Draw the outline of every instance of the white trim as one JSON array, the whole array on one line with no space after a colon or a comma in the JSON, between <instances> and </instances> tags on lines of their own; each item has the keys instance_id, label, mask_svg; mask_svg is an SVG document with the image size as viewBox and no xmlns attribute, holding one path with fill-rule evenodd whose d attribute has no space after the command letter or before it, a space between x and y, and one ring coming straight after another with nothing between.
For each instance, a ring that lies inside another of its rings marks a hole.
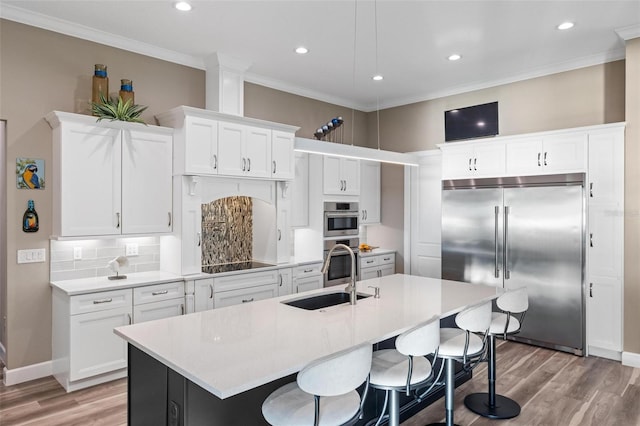
<instances>
[{"instance_id":1,"label":"white trim","mask_svg":"<svg viewBox=\"0 0 640 426\"><path fill-rule=\"evenodd\" d=\"M294 150L300 152L304 152L323 155L328 155L365 160L414 166L418 165L417 157L411 154L388 151L352 145L296 137L295 140Z\"/></svg>"},{"instance_id":2,"label":"white trim","mask_svg":"<svg viewBox=\"0 0 640 426\"><path fill-rule=\"evenodd\" d=\"M403 241L404 261L404 274L411 274L411 218L411 211L412 175L416 172L416 168L405 166L404 169L404 233Z\"/></svg>"},{"instance_id":3,"label":"white trim","mask_svg":"<svg viewBox=\"0 0 640 426\"><path fill-rule=\"evenodd\" d=\"M34 364L10 370L4 367L4 377L3 382L5 386L10 386L21 383L45 377L52 375L52 361L48 361L37 364Z\"/></svg>"},{"instance_id":4,"label":"white trim","mask_svg":"<svg viewBox=\"0 0 640 426\"><path fill-rule=\"evenodd\" d=\"M622 352L622 363L623 365L637 368L640 368L640 354L638 353L626 352Z\"/></svg>"},{"instance_id":5,"label":"white trim","mask_svg":"<svg viewBox=\"0 0 640 426\"><path fill-rule=\"evenodd\" d=\"M636 38L640 38L640 24L633 25L617 29L615 31L618 35L620 37L626 41Z\"/></svg>"},{"instance_id":6,"label":"white trim","mask_svg":"<svg viewBox=\"0 0 640 426\"><path fill-rule=\"evenodd\" d=\"M591 346L588 346L588 356L595 356L609 359L617 361L621 361L621 352L608 349Z\"/></svg>"}]
</instances>

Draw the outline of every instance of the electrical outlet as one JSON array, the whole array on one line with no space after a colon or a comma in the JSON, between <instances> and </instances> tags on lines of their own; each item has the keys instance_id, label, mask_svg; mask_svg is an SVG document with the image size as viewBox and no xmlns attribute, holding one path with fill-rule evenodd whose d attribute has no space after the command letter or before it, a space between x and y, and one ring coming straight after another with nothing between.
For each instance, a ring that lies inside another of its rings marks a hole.
<instances>
[{"instance_id":1,"label":"electrical outlet","mask_svg":"<svg viewBox=\"0 0 640 426\"><path fill-rule=\"evenodd\" d=\"M73 259L76 260L82 260L82 247L74 247L73 252Z\"/></svg>"},{"instance_id":2,"label":"electrical outlet","mask_svg":"<svg viewBox=\"0 0 640 426\"><path fill-rule=\"evenodd\" d=\"M136 243L130 243L125 245L125 255L128 256L137 256L139 252L138 251L138 244Z\"/></svg>"}]
</instances>

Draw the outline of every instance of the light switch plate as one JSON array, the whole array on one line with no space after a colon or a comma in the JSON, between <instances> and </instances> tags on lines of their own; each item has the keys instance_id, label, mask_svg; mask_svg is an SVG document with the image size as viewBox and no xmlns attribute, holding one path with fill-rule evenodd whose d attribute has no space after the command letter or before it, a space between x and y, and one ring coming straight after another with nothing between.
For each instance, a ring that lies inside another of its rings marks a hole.
<instances>
[{"instance_id":1,"label":"light switch plate","mask_svg":"<svg viewBox=\"0 0 640 426\"><path fill-rule=\"evenodd\" d=\"M138 244L136 243L127 243L125 247L125 255L128 256L137 256L138 254Z\"/></svg>"},{"instance_id":2,"label":"light switch plate","mask_svg":"<svg viewBox=\"0 0 640 426\"><path fill-rule=\"evenodd\" d=\"M21 264L24 263L37 263L46 261L46 251L43 247L43 249L26 249L17 251L17 263Z\"/></svg>"}]
</instances>

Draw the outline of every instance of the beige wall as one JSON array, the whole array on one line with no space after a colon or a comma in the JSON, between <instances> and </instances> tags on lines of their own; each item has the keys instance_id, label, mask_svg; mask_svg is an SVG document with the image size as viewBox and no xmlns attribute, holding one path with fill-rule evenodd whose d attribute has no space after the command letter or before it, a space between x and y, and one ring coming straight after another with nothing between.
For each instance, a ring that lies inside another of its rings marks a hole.
<instances>
[{"instance_id":1,"label":"beige wall","mask_svg":"<svg viewBox=\"0 0 640 426\"><path fill-rule=\"evenodd\" d=\"M91 78L94 63L108 64L111 93L119 90L119 78L132 78L138 104L150 105L143 118L153 124L153 115L178 105L204 106L204 72L186 67L0 19L0 117L7 120L7 297L3 302L8 326L2 342L7 349L7 365L10 369L51 360L51 291L49 285L49 263L16 265L16 250L28 248L46 248L48 253L51 224L52 193L50 186L43 190L17 190L15 183L15 157L31 157L45 159L48 170L45 177L50 183L51 141L51 130L42 117L53 110L82 112L91 97ZM33 199L40 219L40 231L28 235L21 230L21 221L28 199Z\"/></svg>"},{"instance_id":2,"label":"beige wall","mask_svg":"<svg viewBox=\"0 0 640 426\"><path fill-rule=\"evenodd\" d=\"M624 351L640 354L640 261L640 197L640 134L640 37L626 42L626 124L625 147L625 260L624 287Z\"/></svg>"}]
</instances>

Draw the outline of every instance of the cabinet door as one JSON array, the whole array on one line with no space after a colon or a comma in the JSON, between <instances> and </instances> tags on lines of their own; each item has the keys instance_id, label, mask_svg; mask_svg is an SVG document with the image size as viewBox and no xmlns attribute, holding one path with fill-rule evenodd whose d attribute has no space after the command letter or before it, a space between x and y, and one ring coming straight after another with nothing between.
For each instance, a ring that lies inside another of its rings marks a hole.
<instances>
[{"instance_id":1,"label":"cabinet door","mask_svg":"<svg viewBox=\"0 0 640 426\"><path fill-rule=\"evenodd\" d=\"M154 233L171 232L172 226L172 135L133 130L123 130L122 175L122 233Z\"/></svg>"},{"instance_id":2,"label":"cabinet door","mask_svg":"<svg viewBox=\"0 0 640 426\"><path fill-rule=\"evenodd\" d=\"M214 286L212 277L207 279L199 280L195 280L194 296L195 301L194 305L195 307L194 311L197 312L213 309L214 305Z\"/></svg>"},{"instance_id":3,"label":"cabinet door","mask_svg":"<svg viewBox=\"0 0 640 426\"><path fill-rule=\"evenodd\" d=\"M67 123L61 125L60 146L60 160L53 159L59 165L60 187L60 227L59 234L65 236L115 235L121 233L121 130ZM56 209L54 196L54 211Z\"/></svg>"},{"instance_id":4,"label":"cabinet door","mask_svg":"<svg viewBox=\"0 0 640 426\"><path fill-rule=\"evenodd\" d=\"M272 157L272 164L271 177L278 180L289 180L294 178L294 134L280 131L274 131L272 133L272 143L271 147Z\"/></svg>"},{"instance_id":5,"label":"cabinet door","mask_svg":"<svg viewBox=\"0 0 640 426\"><path fill-rule=\"evenodd\" d=\"M325 194L343 195L344 183L340 173L341 167L341 158L332 156L323 156L323 188Z\"/></svg>"},{"instance_id":6,"label":"cabinet door","mask_svg":"<svg viewBox=\"0 0 640 426\"><path fill-rule=\"evenodd\" d=\"M113 328L131 324L131 306L76 315L70 316L70 371L69 380L74 381L127 367L127 345L125 340L114 334Z\"/></svg>"},{"instance_id":7,"label":"cabinet door","mask_svg":"<svg viewBox=\"0 0 640 426\"><path fill-rule=\"evenodd\" d=\"M182 178L183 191L182 198L181 225L182 229L180 237L181 238L180 251L173 255L182 257L181 268L181 274L187 275L201 272L202 259L202 228L201 230L202 216L201 201L199 196L189 194L187 178ZM173 237L162 237L165 238L175 238Z\"/></svg>"},{"instance_id":8,"label":"cabinet door","mask_svg":"<svg viewBox=\"0 0 640 426\"><path fill-rule=\"evenodd\" d=\"M281 296L290 294L294 291L292 290L293 284L293 272L292 268L284 268L278 270L279 274L278 291L278 296Z\"/></svg>"},{"instance_id":9,"label":"cabinet door","mask_svg":"<svg viewBox=\"0 0 640 426\"><path fill-rule=\"evenodd\" d=\"M348 195L360 195L360 161L356 159L346 158L340 158L340 174L344 182L344 189L341 194Z\"/></svg>"},{"instance_id":10,"label":"cabinet door","mask_svg":"<svg viewBox=\"0 0 640 426\"><path fill-rule=\"evenodd\" d=\"M365 280L379 277L379 270L376 266L371 268L365 268L360 270L359 280Z\"/></svg>"},{"instance_id":11,"label":"cabinet door","mask_svg":"<svg viewBox=\"0 0 640 426\"><path fill-rule=\"evenodd\" d=\"M292 227L309 227L309 157L307 153L303 153L295 152L295 177L291 184L290 188L292 200L291 223Z\"/></svg>"},{"instance_id":12,"label":"cabinet door","mask_svg":"<svg viewBox=\"0 0 640 426\"><path fill-rule=\"evenodd\" d=\"M442 179L453 179L469 177L473 175L473 161L474 155L472 147L464 146L466 147L442 147Z\"/></svg>"},{"instance_id":13,"label":"cabinet door","mask_svg":"<svg viewBox=\"0 0 640 426\"><path fill-rule=\"evenodd\" d=\"M218 122L218 173L222 175L244 176L247 168L247 162L243 155L244 126L238 124L232 123Z\"/></svg>"},{"instance_id":14,"label":"cabinet door","mask_svg":"<svg viewBox=\"0 0 640 426\"><path fill-rule=\"evenodd\" d=\"M134 323L138 323L148 321L166 318L185 314L185 299L183 297L178 299L172 299L155 302L147 303L140 305L135 305L133 309L133 317Z\"/></svg>"},{"instance_id":15,"label":"cabinet door","mask_svg":"<svg viewBox=\"0 0 640 426\"><path fill-rule=\"evenodd\" d=\"M507 141L505 145L506 149L506 166L508 175L526 175L542 173L543 165L543 159L542 138L533 138L523 140Z\"/></svg>"},{"instance_id":16,"label":"cabinet door","mask_svg":"<svg viewBox=\"0 0 640 426\"><path fill-rule=\"evenodd\" d=\"M593 205L588 208L589 218L589 232L587 244L589 252L589 260L588 271L590 276L604 276L616 278L622 278L623 272L622 261L623 263L623 242L624 234L622 217L624 213L622 209L615 206L609 206Z\"/></svg>"},{"instance_id":17,"label":"cabinet door","mask_svg":"<svg viewBox=\"0 0 640 426\"><path fill-rule=\"evenodd\" d=\"M283 190L283 183L277 183L277 214L276 247L277 263L285 263L290 261L291 255L291 232L290 228L291 212L291 202L289 190Z\"/></svg>"},{"instance_id":18,"label":"cabinet door","mask_svg":"<svg viewBox=\"0 0 640 426\"><path fill-rule=\"evenodd\" d=\"M270 129L265 129L249 126L245 126L245 142L243 155L246 160L246 174L251 177L267 178L271 176L272 165L271 160L271 142L272 134Z\"/></svg>"},{"instance_id":19,"label":"cabinet door","mask_svg":"<svg viewBox=\"0 0 640 426\"><path fill-rule=\"evenodd\" d=\"M260 300L276 297L278 296L278 288L277 284L270 284L256 287L245 288L237 290L214 292L214 307L219 308L244 303L248 303Z\"/></svg>"},{"instance_id":20,"label":"cabinet door","mask_svg":"<svg viewBox=\"0 0 640 426\"><path fill-rule=\"evenodd\" d=\"M382 277L395 274L395 265L387 264L383 265L381 265L379 270L380 272L380 277Z\"/></svg>"},{"instance_id":21,"label":"cabinet door","mask_svg":"<svg viewBox=\"0 0 640 426\"><path fill-rule=\"evenodd\" d=\"M503 176L506 171L506 159L505 146L500 143L496 144L484 145L475 147L472 167L475 173L475 176L484 177Z\"/></svg>"},{"instance_id":22,"label":"cabinet door","mask_svg":"<svg viewBox=\"0 0 640 426\"><path fill-rule=\"evenodd\" d=\"M361 224L365 224L380 223L380 162L362 161L360 165L361 177L360 203L361 215Z\"/></svg>"},{"instance_id":23,"label":"cabinet door","mask_svg":"<svg viewBox=\"0 0 640 426\"><path fill-rule=\"evenodd\" d=\"M323 287L323 274L317 274L310 276L306 276L294 279L294 288L297 293L302 293L308 291L319 289Z\"/></svg>"},{"instance_id":24,"label":"cabinet door","mask_svg":"<svg viewBox=\"0 0 640 426\"><path fill-rule=\"evenodd\" d=\"M186 117L185 122L185 172L193 174L217 174L218 158L218 123L213 120L194 117Z\"/></svg>"},{"instance_id":25,"label":"cabinet door","mask_svg":"<svg viewBox=\"0 0 640 426\"><path fill-rule=\"evenodd\" d=\"M620 205L624 197L624 134L622 129L606 132L589 134L588 151L589 187L588 199L589 205L599 204Z\"/></svg>"},{"instance_id":26,"label":"cabinet door","mask_svg":"<svg viewBox=\"0 0 640 426\"><path fill-rule=\"evenodd\" d=\"M588 330L588 345L606 349L613 351L622 351L622 296L621 281L615 279L604 277L596 277L590 280L587 300L588 306L587 324Z\"/></svg>"},{"instance_id":27,"label":"cabinet door","mask_svg":"<svg viewBox=\"0 0 640 426\"><path fill-rule=\"evenodd\" d=\"M569 134L549 136L545 137L543 145L544 150L542 157L543 164L547 173L583 171L586 170L587 162L586 153L587 137L587 133L577 133L575 134Z\"/></svg>"}]
</instances>

